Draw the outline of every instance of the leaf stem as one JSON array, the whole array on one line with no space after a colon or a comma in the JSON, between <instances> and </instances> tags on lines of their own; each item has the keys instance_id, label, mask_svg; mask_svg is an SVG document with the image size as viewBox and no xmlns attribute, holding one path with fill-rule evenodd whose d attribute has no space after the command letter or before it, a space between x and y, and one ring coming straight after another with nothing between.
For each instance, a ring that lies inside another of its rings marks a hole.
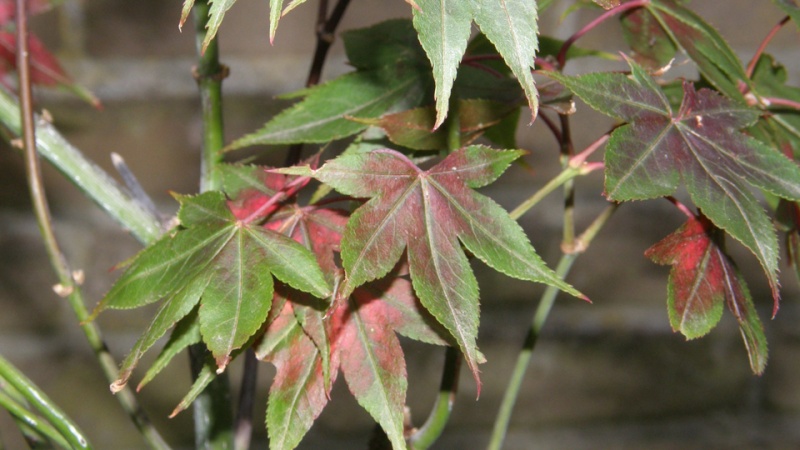
<instances>
[{"instance_id":1,"label":"leaf stem","mask_svg":"<svg viewBox=\"0 0 800 450\"><path fill-rule=\"evenodd\" d=\"M567 166L564 170L555 177L512 211L509 214L515 221L537 204L545 197L556 189L575 177L583 174L583 170L578 167Z\"/></svg>"},{"instance_id":2,"label":"leaf stem","mask_svg":"<svg viewBox=\"0 0 800 450\"><path fill-rule=\"evenodd\" d=\"M250 446L253 428L252 419L258 369L258 361L252 348L245 352L245 358L237 414L235 421L234 450L247 450Z\"/></svg>"},{"instance_id":3,"label":"leaf stem","mask_svg":"<svg viewBox=\"0 0 800 450\"><path fill-rule=\"evenodd\" d=\"M221 176L218 167L222 160L222 148L224 144L224 135L221 86L223 80L227 75L227 68L219 63L218 38L214 37L203 50L203 43L206 39L210 8L210 0L196 0L192 9L195 26L195 36L198 59L198 63L194 71L201 97L203 128L203 133L200 192L221 189ZM197 397L193 403L193 413L195 429L195 444L198 449L230 449L233 444L233 416L229 380L226 372L218 375ZM203 343L189 346L189 355L192 378L195 382L204 365L208 351Z\"/></svg>"},{"instance_id":4,"label":"leaf stem","mask_svg":"<svg viewBox=\"0 0 800 450\"><path fill-rule=\"evenodd\" d=\"M746 74L748 78L752 78L756 66L758 61L768 45L777 33L785 24L789 22L790 17L786 15L779 23L774 26L760 44L752 58L749 62L746 68Z\"/></svg>"},{"instance_id":5,"label":"leaf stem","mask_svg":"<svg viewBox=\"0 0 800 450\"><path fill-rule=\"evenodd\" d=\"M797 110L800 110L800 102L788 99L776 97L762 97L761 100L768 106L773 106L773 105L786 107Z\"/></svg>"},{"instance_id":6,"label":"leaf stem","mask_svg":"<svg viewBox=\"0 0 800 450\"><path fill-rule=\"evenodd\" d=\"M560 144L561 140L561 131L557 127L553 121L542 112L540 112L539 116L553 135L558 143Z\"/></svg>"},{"instance_id":7,"label":"leaf stem","mask_svg":"<svg viewBox=\"0 0 800 450\"><path fill-rule=\"evenodd\" d=\"M61 251L52 226L52 219L46 198L37 150L31 87L31 77L28 48L26 2L22 0L17 0L17 62L20 91L20 119L23 137L27 179L36 218L51 264L59 280L59 284L55 288L58 294L66 297L74 313L81 324L82 329L107 379L111 382L117 378L117 365L105 344L97 325L88 321L89 317L80 287L78 272L73 272ZM118 397L119 402L152 448L163 449L169 448L150 422L130 389L125 389ZM81 437L82 445L87 445L85 439ZM62 419L54 416L54 420ZM33 400L34 406L39 407ZM59 413L54 409L53 414Z\"/></svg>"},{"instance_id":8,"label":"leaf stem","mask_svg":"<svg viewBox=\"0 0 800 450\"><path fill-rule=\"evenodd\" d=\"M449 419L458 389L458 380L461 363L461 354L457 347L447 347L445 351L445 359L439 393L429 416L423 426L412 435L408 440L411 450L427 450L441 435Z\"/></svg>"},{"instance_id":9,"label":"leaf stem","mask_svg":"<svg viewBox=\"0 0 800 450\"><path fill-rule=\"evenodd\" d=\"M623 3L605 12L593 20L577 32L564 41L556 57L559 67L563 68L566 62L566 58L568 50L576 41L589 32L608 19L618 14L620 14L628 10L645 6L649 4L651 0L633 0L629 2Z\"/></svg>"},{"instance_id":10,"label":"leaf stem","mask_svg":"<svg viewBox=\"0 0 800 450\"><path fill-rule=\"evenodd\" d=\"M520 391L523 379L529 365L533 351L559 291L556 287L548 286L541 298L526 336L504 395L499 411L495 420L492 434L487 449L492 450L497 450L501 448L506 435L515 403ZM583 253L617 208L617 204L612 204L601 213L577 240L581 244L575 247L573 252L563 254L555 270L557 276L561 279L565 279L579 255Z\"/></svg>"},{"instance_id":11,"label":"leaf stem","mask_svg":"<svg viewBox=\"0 0 800 450\"><path fill-rule=\"evenodd\" d=\"M573 180L569 179L564 184L564 210L563 229L562 246L568 248L572 246L575 236L574 211L574 203L575 193ZM574 153L569 116L565 114L559 114L559 118L561 126L560 156L562 168L570 167L570 162Z\"/></svg>"},{"instance_id":12,"label":"leaf stem","mask_svg":"<svg viewBox=\"0 0 800 450\"><path fill-rule=\"evenodd\" d=\"M17 422L20 428L26 427L29 431L25 431L26 439L30 442L28 435L30 431L36 432L37 439L42 438L48 439L63 448L68 449L72 447L69 443L56 429L36 415L29 411L23 406L17 402L4 392L0 390L0 406L7 411ZM0 448L3 448L1 443Z\"/></svg>"}]
</instances>

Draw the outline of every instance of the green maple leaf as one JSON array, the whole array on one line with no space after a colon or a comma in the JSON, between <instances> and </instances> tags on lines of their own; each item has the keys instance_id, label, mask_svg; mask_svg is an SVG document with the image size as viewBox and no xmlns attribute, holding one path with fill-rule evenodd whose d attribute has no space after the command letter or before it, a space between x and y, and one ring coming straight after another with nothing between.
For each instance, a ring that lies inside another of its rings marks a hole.
<instances>
[{"instance_id":1,"label":"green maple leaf","mask_svg":"<svg viewBox=\"0 0 800 450\"><path fill-rule=\"evenodd\" d=\"M605 190L609 199L619 201L654 198L673 194L682 180L693 201L716 226L723 229L753 252L767 274L777 309L779 297L777 274L778 247L776 234L768 216L750 191L749 186L758 187L783 198L797 200L800 196L800 169L780 152L738 131L754 124L760 115L758 111L728 99L708 89L695 90L692 84L684 83L683 101L678 111L674 111L664 93L650 76L636 63L630 61L632 74L595 73L576 77L550 74L596 110L629 123L616 129L610 137L606 151Z\"/></svg>"},{"instance_id":2,"label":"green maple leaf","mask_svg":"<svg viewBox=\"0 0 800 450\"><path fill-rule=\"evenodd\" d=\"M296 92L290 97L304 97L299 102L276 115L260 129L238 139L228 146L226 151L253 145L264 145L306 143L323 143L353 135L367 128L368 124L352 121L351 117L370 118L377 117L389 111L406 109L420 105L429 83L428 66L410 23L406 20L392 20L364 29L351 31L344 34L345 45L349 61L357 70L322 84Z\"/></svg>"},{"instance_id":3,"label":"green maple leaf","mask_svg":"<svg viewBox=\"0 0 800 450\"><path fill-rule=\"evenodd\" d=\"M209 19L206 28L206 35L202 45L202 51L204 52L217 33L227 11L232 7L236 0L208 0L210 5L209 12ZM189 15L196 0L185 0L183 6L179 26L182 27Z\"/></svg>"},{"instance_id":4,"label":"green maple leaf","mask_svg":"<svg viewBox=\"0 0 800 450\"><path fill-rule=\"evenodd\" d=\"M281 168L280 172L314 177L346 195L372 198L353 213L345 229L341 245L341 255L346 277L339 289L340 298L347 298L359 285L382 277L394 267L404 250L408 253L409 269L413 286L423 305L452 335L462 350L477 382L480 357L476 344L479 311L477 282L459 242L486 264L512 277L549 284L577 296L582 295L556 276L538 256L522 230L498 204L470 189L485 186L500 176L510 163L521 155L522 151L499 151L480 146L471 146L453 153L431 169L423 171L402 154L389 150L379 150L364 154L342 155L316 170L307 167Z\"/></svg>"},{"instance_id":5,"label":"green maple leaf","mask_svg":"<svg viewBox=\"0 0 800 450\"><path fill-rule=\"evenodd\" d=\"M122 387L141 356L170 328L200 303L198 318L202 338L215 358L219 371L223 370L229 361L231 353L242 346L262 326L270 307L273 294L273 276L297 289L322 298L329 296L331 289L310 251L286 236L236 219L228 208L224 195L219 192L209 192L193 197L179 197L181 228L168 234L136 256L95 310L95 315L105 308L130 309L163 300L161 307L151 323L139 339L123 365L120 378L114 386Z\"/></svg>"},{"instance_id":6,"label":"green maple leaf","mask_svg":"<svg viewBox=\"0 0 800 450\"><path fill-rule=\"evenodd\" d=\"M418 0L418 8L413 11L413 23L419 35L419 40L433 65L433 74L436 85L436 127L440 126L447 115L450 95L459 65L467 47L473 21L494 45L523 87L534 117L538 108L537 92L531 71L538 46L537 35L537 15L536 2L531 0Z\"/></svg>"}]
</instances>

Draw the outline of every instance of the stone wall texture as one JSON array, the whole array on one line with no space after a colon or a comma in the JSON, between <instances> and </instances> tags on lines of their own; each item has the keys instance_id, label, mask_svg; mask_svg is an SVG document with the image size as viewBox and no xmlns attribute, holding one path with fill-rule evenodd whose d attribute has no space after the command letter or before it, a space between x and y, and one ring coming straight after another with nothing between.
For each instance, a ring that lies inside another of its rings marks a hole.
<instances>
[{"instance_id":1,"label":"stone wall texture","mask_svg":"<svg viewBox=\"0 0 800 450\"><path fill-rule=\"evenodd\" d=\"M574 268L568 280L592 298L593 305L568 298L559 299L536 349L513 418L506 449L800 449L800 290L792 269L783 268L783 303L778 316L769 321L771 297L764 277L753 257L731 242L748 281L770 338L770 363L763 377L752 376L735 322L728 316L707 338L688 342L670 330L665 304L668 268L654 265L642 255L645 249L675 229L682 221L665 201L625 205ZM177 207L168 192L191 193L197 191L201 119L195 83L190 75L195 51L190 26L178 31L181 0L64 0L64 6L34 19L35 31L60 55L73 77L98 95L105 105L100 112L66 95L41 91L38 98L70 141L111 174L110 152L120 153L161 208L171 212ZM67 305L51 292L55 283L29 207L21 157L4 146L0 150L0 353L26 372L87 431L99 449L137 449L145 446L112 398ZM316 1L303 5L282 20L274 47L267 42L268 1L239 0L227 15L220 32L222 59L232 70L225 84L226 133L230 139L256 129L287 103L273 97L302 86L313 50ZM482 367L484 388L477 402L473 379L464 373L451 424L436 449L485 448L496 412L542 287L510 280L478 266L482 297L482 321L479 343L489 362ZM46 183L58 233L70 262L86 272L86 296L92 304L99 299L115 279L114 265L136 253L140 246L50 167L46 168ZM781 15L769 2L696 0L694 4L746 60ZM363 449L373 423L339 384L331 403L300 448L308 449ZM539 124L519 130L520 147L532 151L527 160L535 176L515 167L486 193L511 208L548 180L558 168L551 140ZM142 403L175 448L191 447L191 413L165 418L190 386L185 362L180 359L141 393ZM418 424L426 415L438 386L443 356L441 350L405 341L410 382L409 405ZM537 249L552 265L559 255L561 205L554 195L521 220ZM122 359L152 311L108 312L99 319L113 353ZM360 27L384 19L409 16L409 6L402 0L354 0L341 29ZM567 1L558 3L541 17L541 31L565 38L597 14L583 10L561 19ZM800 84L800 32L787 26L769 47L791 69L794 85ZM579 228L604 208L599 175L578 182ZM262 415L273 369L265 364L260 372L254 449L267 447ZM601 133L609 123L580 105L581 127L576 133L576 147L581 148ZM622 41L613 26L602 26L579 44L599 48ZM0 412L0 435L10 449L24 446L7 415ZM335 44L324 77L328 78L347 70L340 41ZM587 61L569 67L574 74L592 68ZM241 367L232 365L232 380L237 380Z\"/></svg>"}]
</instances>

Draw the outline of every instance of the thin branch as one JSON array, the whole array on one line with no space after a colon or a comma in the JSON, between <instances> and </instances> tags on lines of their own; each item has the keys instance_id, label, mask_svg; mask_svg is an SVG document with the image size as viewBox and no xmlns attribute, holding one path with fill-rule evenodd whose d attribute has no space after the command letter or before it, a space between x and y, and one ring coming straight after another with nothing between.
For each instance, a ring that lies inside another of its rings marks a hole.
<instances>
[{"instance_id":1,"label":"thin branch","mask_svg":"<svg viewBox=\"0 0 800 450\"><path fill-rule=\"evenodd\" d=\"M525 374L529 366L533 351L559 291L555 286L548 286L539 302L530 327L526 336L504 395L493 429L488 448L490 450L500 450L506 435L515 403L518 397ZM604 212L599 215L581 236L576 240L582 245L573 252L563 254L555 270L557 276L562 280L566 278L578 256L583 253L617 208L617 204L612 204Z\"/></svg>"},{"instance_id":2,"label":"thin branch","mask_svg":"<svg viewBox=\"0 0 800 450\"><path fill-rule=\"evenodd\" d=\"M697 216L691 209L671 195L664 198L671 203L689 219L695 219Z\"/></svg>"},{"instance_id":3,"label":"thin branch","mask_svg":"<svg viewBox=\"0 0 800 450\"><path fill-rule=\"evenodd\" d=\"M461 355L458 347L447 347L445 353L445 359L439 393L429 416L423 426L408 439L410 446L413 450L426 450L440 437L449 419L458 389L458 381L461 363Z\"/></svg>"},{"instance_id":4,"label":"thin branch","mask_svg":"<svg viewBox=\"0 0 800 450\"><path fill-rule=\"evenodd\" d=\"M564 213L562 247L569 248L573 246L575 235L574 212L574 202L575 196L574 187L574 183L570 178L564 185ZM560 147L562 167L568 167L573 156L574 152L570 124L570 116L565 114L559 114L561 129L561 143Z\"/></svg>"},{"instance_id":5,"label":"thin branch","mask_svg":"<svg viewBox=\"0 0 800 450\"><path fill-rule=\"evenodd\" d=\"M559 67L563 68L566 62L567 53L570 47L579 39L587 33L592 30L605 21L614 16L622 13L628 10L645 6L649 4L651 0L634 0L622 4L607 11L593 20L577 32L564 41L556 57Z\"/></svg>"},{"instance_id":6,"label":"thin branch","mask_svg":"<svg viewBox=\"0 0 800 450\"><path fill-rule=\"evenodd\" d=\"M203 50L203 43L206 38L210 7L210 0L198 0L194 3L192 11L195 24L195 35L198 63L194 70L201 98L203 126L203 136L200 192L221 189L222 185L218 167L222 160L222 148L224 144L224 136L221 87L223 79L227 76L229 70L219 62L218 37L213 38ZM195 429L195 444L197 448L227 450L233 446L233 416L229 380L226 372L217 376L197 397L193 403L193 414ZM203 368L208 351L203 343L189 346L189 355L192 379L196 380Z\"/></svg>"},{"instance_id":7,"label":"thin branch","mask_svg":"<svg viewBox=\"0 0 800 450\"><path fill-rule=\"evenodd\" d=\"M110 354L96 325L87 321L89 317L79 284L83 275L80 271L72 271L61 251L53 231L51 214L47 203L36 144L35 129L28 48L26 2L22 0L17 0L17 60L21 105L20 109L27 176L35 214L48 256L60 282L54 288L58 294L67 298L96 357L107 378L111 382L116 379L118 366ZM117 398L124 409L152 448L161 449L170 448L152 425L130 389L125 389Z\"/></svg>"},{"instance_id":8,"label":"thin branch","mask_svg":"<svg viewBox=\"0 0 800 450\"><path fill-rule=\"evenodd\" d=\"M326 61L329 50L335 39L335 32L351 0L338 0L330 16L326 18L328 6L327 0L320 0L316 28L316 33L317 39L315 51L307 79L306 83L306 87L311 87L319 83L325 61ZM292 166L298 163L302 157L303 144L293 144L289 149L284 166Z\"/></svg>"},{"instance_id":9,"label":"thin branch","mask_svg":"<svg viewBox=\"0 0 800 450\"><path fill-rule=\"evenodd\" d=\"M561 132L552 120L543 113L540 113L538 117L542 120L551 132L560 145L561 142Z\"/></svg>"},{"instance_id":10,"label":"thin branch","mask_svg":"<svg viewBox=\"0 0 800 450\"><path fill-rule=\"evenodd\" d=\"M235 450L247 450L250 446L253 427L252 420L258 370L258 361L252 348L245 352L245 357L243 374L236 419L235 418L234 447Z\"/></svg>"},{"instance_id":11,"label":"thin branch","mask_svg":"<svg viewBox=\"0 0 800 450\"><path fill-rule=\"evenodd\" d=\"M510 217L516 220L518 219L556 189L576 177L582 174L583 170L579 167L568 166L564 169L559 174L538 190L531 196L509 213Z\"/></svg>"}]
</instances>

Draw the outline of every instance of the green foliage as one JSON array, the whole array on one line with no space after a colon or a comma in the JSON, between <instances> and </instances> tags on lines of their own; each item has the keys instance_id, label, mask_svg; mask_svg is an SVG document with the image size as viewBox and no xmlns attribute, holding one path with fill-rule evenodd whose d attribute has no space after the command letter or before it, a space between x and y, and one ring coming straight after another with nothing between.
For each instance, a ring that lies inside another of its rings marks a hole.
<instances>
[{"instance_id":1,"label":"green foliage","mask_svg":"<svg viewBox=\"0 0 800 450\"><path fill-rule=\"evenodd\" d=\"M540 329L558 290L587 299L564 280L574 259L584 251L614 209L599 216L581 236L573 229L575 178L603 168L606 198L613 203L668 197L688 218L685 224L644 253L656 263L672 266L667 284L668 321L689 340L706 335L718 324L725 304L738 322L753 372L761 375L768 359L765 333L744 278L723 245L727 234L753 252L767 276L777 313L779 242L770 214L774 212L796 269L800 264L800 170L794 160L800 152L800 88L787 84L787 70L762 50L746 68L720 34L683 1L583 0L572 5L608 17L616 16L631 54L617 70L566 77L563 65L574 57L614 60L619 49L585 50L571 44L600 23L594 22L566 41L538 35L538 12L555 2L544 0L407 0L413 19L396 19L341 34L351 72L282 97L297 101L258 128L213 155L253 145L350 143L341 155L316 154L301 164L278 169L248 164L210 160L219 190L175 196L180 206L175 227L121 266L124 271L94 311L135 308L159 302L158 308L123 362L112 390L122 390L145 353L169 333L169 339L139 385L150 383L184 348L200 344L210 351L196 362L198 376L172 415L188 408L237 356L252 348L258 360L276 366L265 417L272 449L295 449L324 409L340 373L352 395L381 427L393 449L405 449L408 442L433 442L434 438L416 439L404 413L408 385L405 356L398 335L429 344L452 347L462 353L480 391L479 365L486 360L477 348L481 297L471 258L511 277L548 285L552 291L535 320L530 337ZM554 273L537 253L522 228L495 201L477 191L498 179L525 151L516 149L515 130L527 109L534 120L542 106L541 120L559 143L563 172L521 204L514 218L561 185L565 185L564 257ZM575 154L571 134L584 131L570 124L575 107L572 95L618 123L583 152ZM215 39L232 0L184 0L180 25L194 8L209 20L198 32L204 49ZM38 83L74 86L43 47L32 55L39 63ZM269 41L274 41L280 18L306 1L269 0ZM669 65L679 51L685 53L701 76L698 80L669 78ZM797 23L800 9L794 0L774 0L773 4ZM694 213L674 198L683 188L699 211ZM534 83L534 64L548 68L546 82ZM339 22L330 17L316 24L320 31ZM508 392L518 388L523 376L517 371ZM602 148L603 162L589 159ZM331 42L320 42L316 59ZM18 406L2 397L7 410ZM299 160L297 146L288 160Z\"/></svg>"}]
</instances>

